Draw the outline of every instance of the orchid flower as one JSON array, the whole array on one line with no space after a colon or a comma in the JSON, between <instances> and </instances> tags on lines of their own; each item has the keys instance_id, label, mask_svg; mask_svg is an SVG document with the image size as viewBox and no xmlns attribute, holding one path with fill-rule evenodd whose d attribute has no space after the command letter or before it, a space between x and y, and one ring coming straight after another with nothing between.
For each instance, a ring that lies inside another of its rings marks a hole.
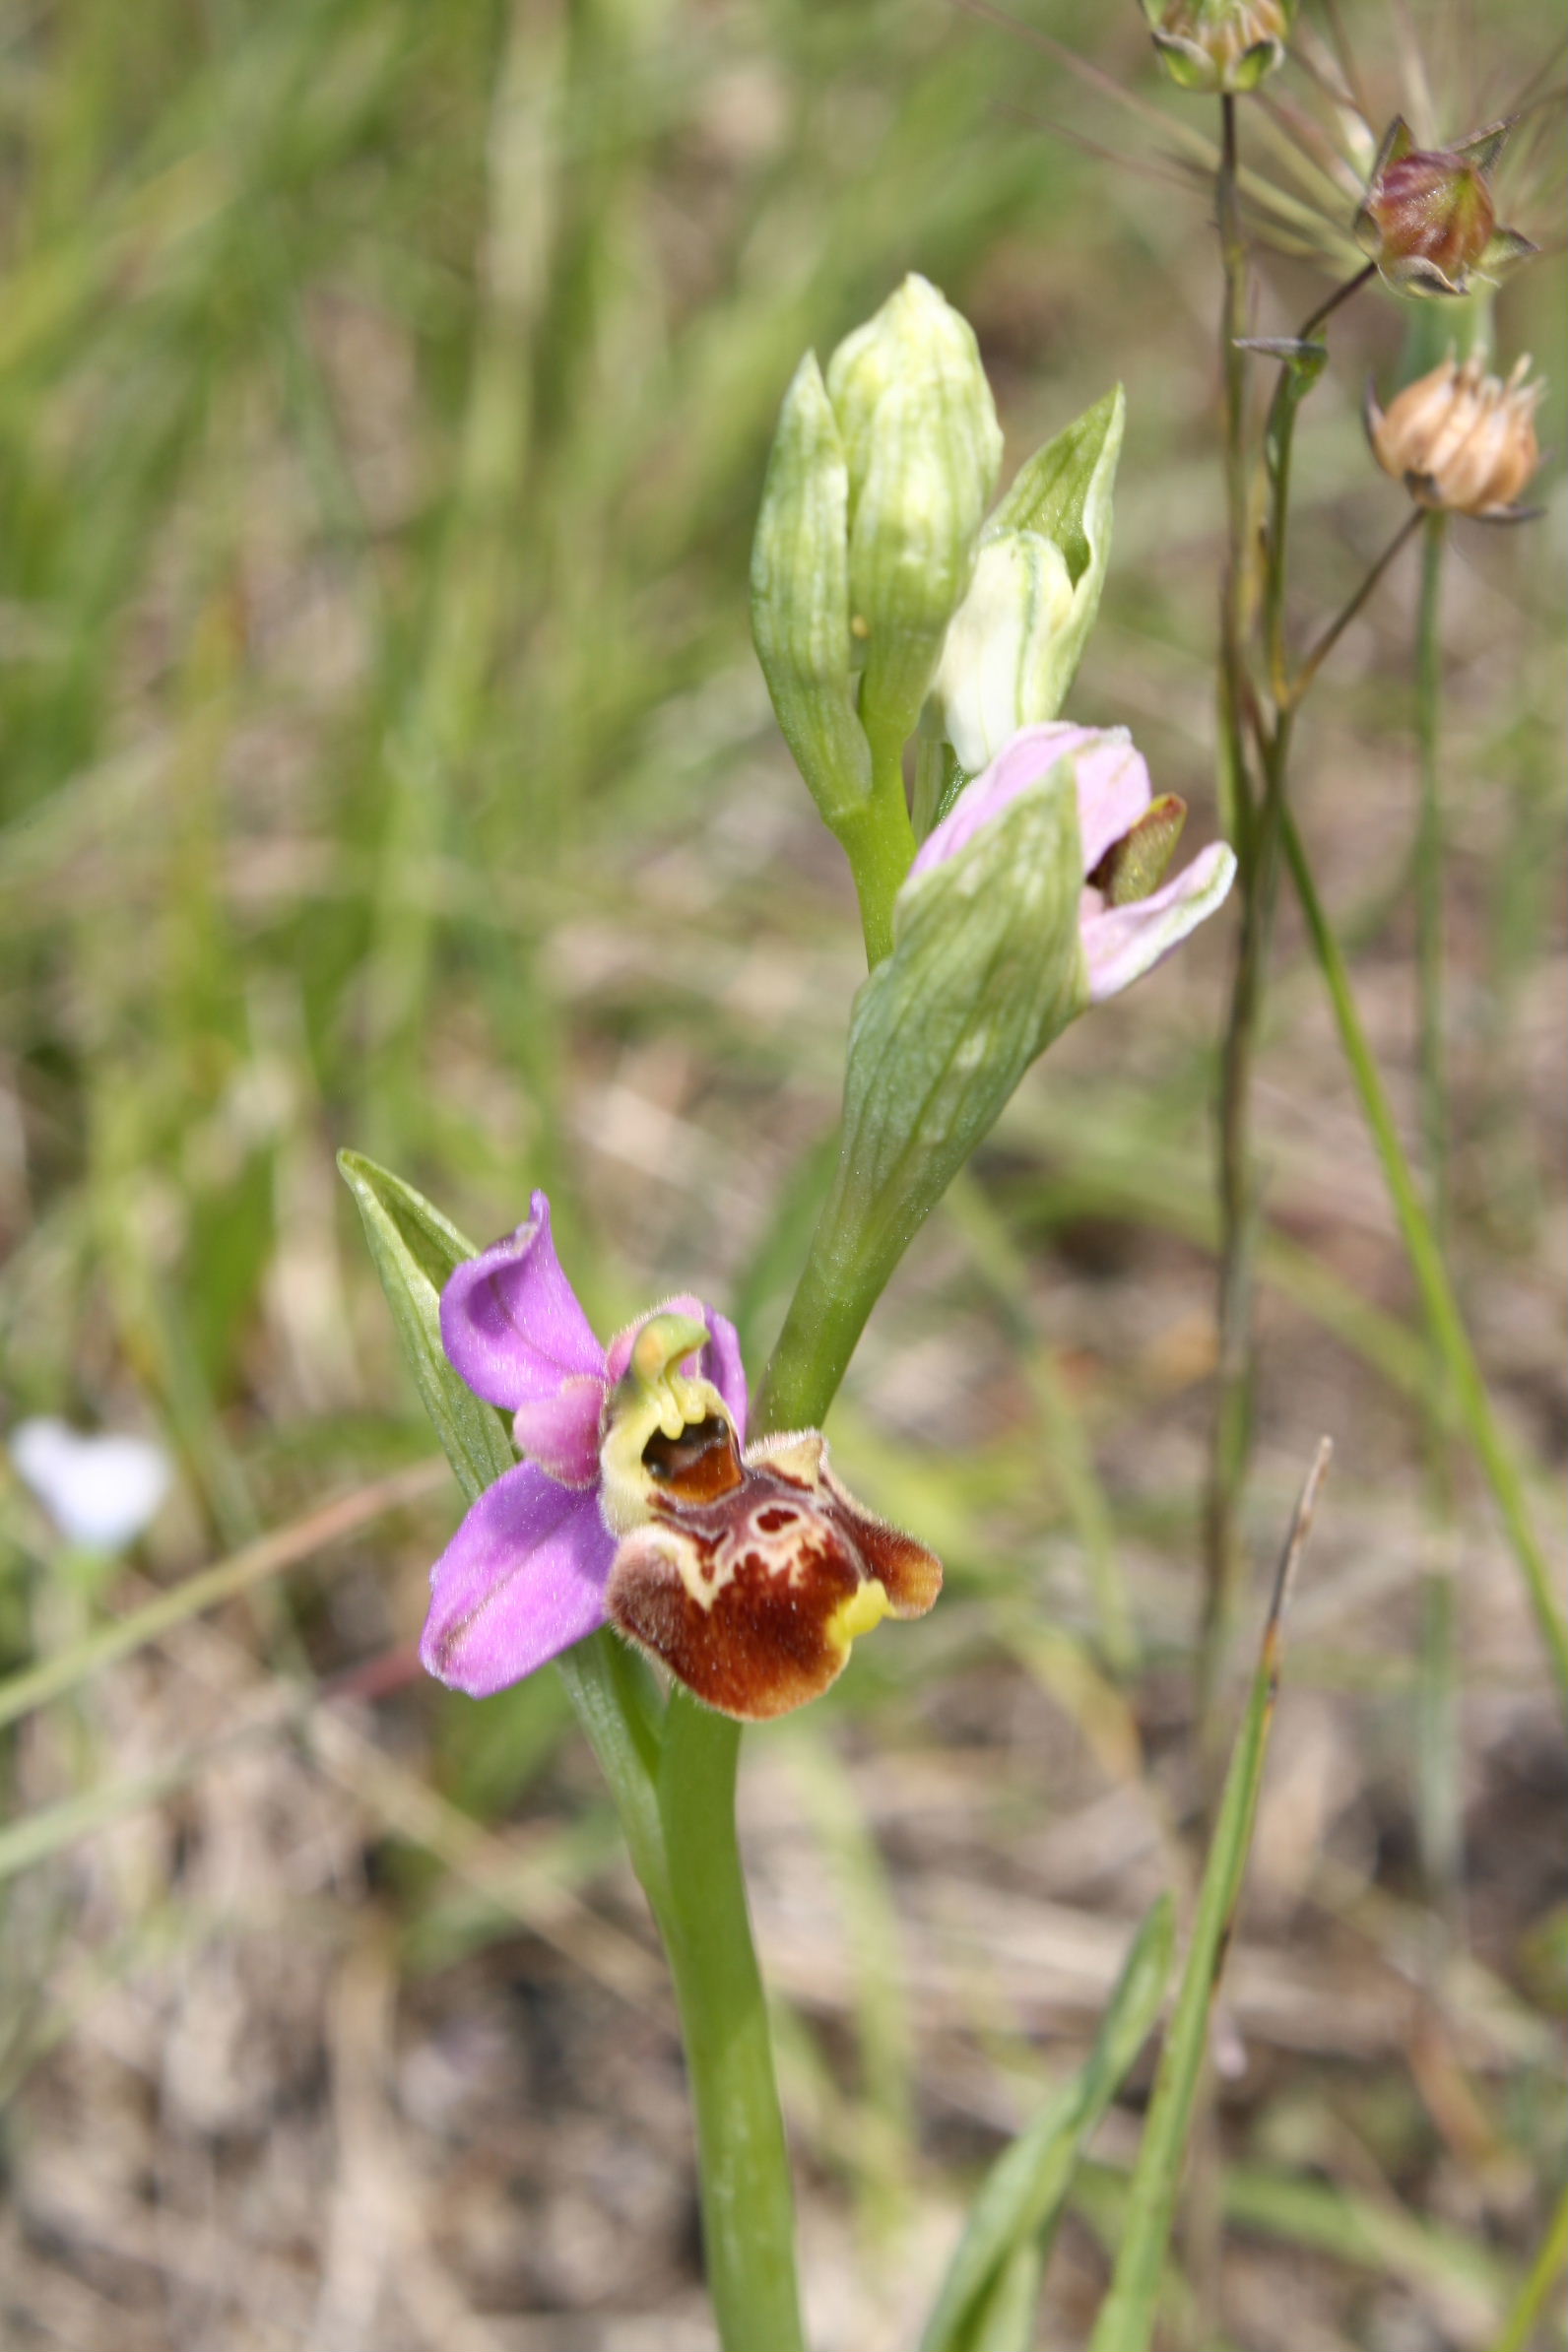
<instances>
[{"instance_id":1,"label":"orchid flower","mask_svg":"<svg viewBox=\"0 0 1568 2352\"><path fill-rule=\"evenodd\" d=\"M777 1715L817 1695L842 1670L852 1640L886 1615L922 1614L935 1599L942 1573L933 1555L854 1502L827 1467L825 1440L815 1430L767 1439L742 1453L749 1399L738 1339L729 1320L690 1296L670 1299L602 1346L561 1269L553 1242L548 1199L536 1191L529 1219L511 1235L455 1271L441 1295L441 1337L447 1358L475 1394L512 1412L514 1441L525 1458L477 1498L435 1568L421 1660L435 1677L476 1697L509 1685L611 1621L711 1706L745 1720Z\"/></svg>"},{"instance_id":2,"label":"orchid flower","mask_svg":"<svg viewBox=\"0 0 1568 2352\"><path fill-rule=\"evenodd\" d=\"M910 882L951 860L1014 800L1064 760L1073 760L1083 881L1078 920L1091 1005L1113 998L1164 957L1224 900L1236 866L1228 845L1213 842L1170 881L1162 881L1185 819L1185 806L1174 796L1153 797L1145 764L1124 728L1096 729L1059 721L1022 729L969 785L914 857Z\"/></svg>"}]
</instances>

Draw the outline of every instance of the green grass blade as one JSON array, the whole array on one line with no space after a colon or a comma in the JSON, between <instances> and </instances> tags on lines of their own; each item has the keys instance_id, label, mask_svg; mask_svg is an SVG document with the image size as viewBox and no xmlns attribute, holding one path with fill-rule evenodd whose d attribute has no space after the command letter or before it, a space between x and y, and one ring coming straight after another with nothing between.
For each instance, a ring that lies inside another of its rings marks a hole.
<instances>
[{"instance_id":1,"label":"green grass blade","mask_svg":"<svg viewBox=\"0 0 1568 2352\"><path fill-rule=\"evenodd\" d=\"M1025 2238L1012 2249L981 2297L958 2340L963 2352L1030 2352L1036 2340L1036 2320L1045 2257L1038 2238Z\"/></svg>"},{"instance_id":2,"label":"green grass blade","mask_svg":"<svg viewBox=\"0 0 1568 2352\"><path fill-rule=\"evenodd\" d=\"M1345 962L1324 909L1297 826L1287 810L1282 815L1282 839L1312 943L1329 991L1342 1046L1379 1157L1435 1345L1447 1370L1457 1409L1495 1500L1509 1541L1521 1569L1562 1704L1568 1712L1568 1622L1553 1587L1552 1574L1532 1524L1520 1468L1497 1421L1419 1190L1400 1141L1387 1093L1356 1007Z\"/></svg>"},{"instance_id":3,"label":"green grass blade","mask_svg":"<svg viewBox=\"0 0 1568 2352\"><path fill-rule=\"evenodd\" d=\"M921 2352L996 2352L1028 2342L1027 2333L1008 2332L1003 2322L1017 2309L1018 2279L1029 2272L1025 2254L1056 2225L1085 2142L1109 2105L1153 2025L1169 1973L1174 1939L1173 1908L1167 1896L1155 1905L1141 1927L1107 2008L1089 2058L1078 2074L1052 2097L1036 2119L998 2159L983 2184L922 2338Z\"/></svg>"},{"instance_id":4,"label":"green grass blade","mask_svg":"<svg viewBox=\"0 0 1568 2352\"><path fill-rule=\"evenodd\" d=\"M1304 1485L1282 1555L1251 1691L1228 1770L1198 1902L1191 1943L1133 2177L1126 2225L1109 2292L1090 2339L1090 2352L1144 2352L1154 2333L1164 2263L1209 2039L1210 2013L1245 1869L1274 1711L1285 1606L1332 1449L1325 1438Z\"/></svg>"},{"instance_id":5,"label":"green grass blade","mask_svg":"<svg viewBox=\"0 0 1568 2352\"><path fill-rule=\"evenodd\" d=\"M1547 2300L1568 2269L1568 2189L1560 2196L1550 2226L1496 2343L1495 2352L1528 2352L1543 2314Z\"/></svg>"},{"instance_id":6,"label":"green grass blade","mask_svg":"<svg viewBox=\"0 0 1568 2352\"><path fill-rule=\"evenodd\" d=\"M277 1531L162 1593L141 1607L90 1633L0 1683L0 1728L64 1694L106 1666L138 1650L196 1615L303 1561L381 1517L431 1492L446 1474L432 1459L330 1501L292 1526Z\"/></svg>"}]
</instances>

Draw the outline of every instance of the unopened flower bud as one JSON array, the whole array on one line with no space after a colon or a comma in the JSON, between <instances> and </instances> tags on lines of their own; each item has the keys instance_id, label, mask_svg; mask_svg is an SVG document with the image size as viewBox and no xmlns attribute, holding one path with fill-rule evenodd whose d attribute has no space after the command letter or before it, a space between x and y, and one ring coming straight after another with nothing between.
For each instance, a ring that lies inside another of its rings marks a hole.
<instances>
[{"instance_id":1,"label":"unopened flower bud","mask_svg":"<svg viewBox=\"0 0 1568 2352\"><path fill-rule=\"evenodd\" d=\"M1241 95L1252 91L1283 62L1296 0L1142 0L1144 15L1166 72L1179 87L1194 92Z\"/></svg>"},{"instance_id":2,"label":"unopened flower bud","mask_svg":"<svg viewBox=\"0 0 1568 2352\"><path fill-rule=\"evenodd\" d=\"M871 751L857 712L849 599L849 477L839 430L815 354L805 355L782 405L768 467L751 558L751 619L757 653L782 732L828 826L835 828L863 806L871 791Z\"/></svg>"},{"instance_id":3,"label":"unopened flower bud","mask_svg":"<svg viewBox=\"0 0 1568 2352\"><path fill-rule=\"evenodd\" d=\"M1353 227L1357 242L1390 284L1403 292L1464 295L1472 273L1490 277L1505 263L1535 249L1519 232L1498 226L1489 176L1511 126L1494 126L1451 150L1417 151L1407 124L1397 116L1384 139Z\"/></svg>"},{"instance_id":4,"label":"unopened flower bud","mask_svg":"<svg viewBox=\"0 0 1568 2352\"><path fill-rule=\"evenodd\" d=\"M1116 386L1026 462L985 530L971 587L948 629L927 718L927 729L949 745L959 772L972 776L985 767L1019 730L1058 717L1097 611L1110 546L1113 488L1122 439L1126 403Z\"/></svg>"},{"instance_id":5,"label":"unopened flower bud","mask_svg":"<svg viewBox=\"0 0 1568 2352\"><path fill-rule=\"evenodd\" d=\"M973 332L929 282L912 274L872 319L839 344L826 370L826 384L848 471L850 630L864 658L858 716L875 750L889 756L912 732L938 664L947 627L969 586L979 535L1000 467L1003 440Z\"/></svg>"},{"instance_id":6,"label":"unopened flower bud","mask_svg":"<svg viewBox=\"0 0 1568 2352\"><path fill-rule=\"evenodd\" d=\"M1522 357L1507 381L1485 373L1480 354L1473 354L1460 366L1452 355L1438 367L1405 388L1383 412L1369 391L1366 422L1374 453L1383 470L1402 481L1420 506L1493 520L1521 519L1516 501L1540 463L1534 416L1545 389L1543 380L1526 382L1530 359Z\"/></svg>"}]
</instances>

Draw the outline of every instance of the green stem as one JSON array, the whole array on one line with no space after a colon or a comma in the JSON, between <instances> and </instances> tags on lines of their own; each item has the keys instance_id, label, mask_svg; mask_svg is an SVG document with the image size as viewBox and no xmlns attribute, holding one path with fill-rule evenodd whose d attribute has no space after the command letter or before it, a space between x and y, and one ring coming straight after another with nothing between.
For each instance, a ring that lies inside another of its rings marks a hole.
<instances>
[{"instance_id":1,"label":"green stem","mask_svg":"<svg viewBox=\"0 0 1568 2352\"><path fill-rule=\"evenodd\" d=\"M795 2271L793 2190L763 1989L751 1931L734 1812L741 1726L702 1707L677 1687L666 1717L659 1786L665 1867L663 1898L658 1907L682 2021L696 2128L705 2265L721 2344L727 2352L801 2352L804 2342Z\"/></svg>"},{"instance_id":2,"label":"green stem","mask_svg":"<svg viewBox=\"0 0 1568 2352\"><path fill-rule=\"evenodd\" d=\"M1545 2237L1497 2341L1493 2352L1528 2352L1551 2292L1568 2267L1568 2189L1559 2198Z\"/></svg>"},{"instance_id":3,"label":"green stem","mask_svg":"<svg viewBox=\"0 0 1568 2352\"><path fill-rule=\"evenodd\" d=\"M905 797L901 744L874 748L873 790L867 805L835 829L850 863L858 894L869 969L874 968L893 950L893 903L914 857L916 844Z\"/></svg>"},{"instance_id":4,"label":"green stem","mask_svg":"<svg viewBox=\"0 0 1568 2352\"><path fill-rule=\"evenodd\" d=\"M1351 621L1357 617L1395 559L1425 520L1442 520L1414 508L1365 576L1360 585L1304 657L1290 685L1288 699L1291 708L1298 706L1326 659Z\"/></svg>"},{"instance_id":5,"label":"green stem","mask_svg":"<svg viewBox=\"0 0 1568 2352\"><path fill-rule=\"evenodd\" d=\"M1441 1355L1456 1409L1494 1496L1509 1543L1519 1564L1564 1710L1568 1714L1568 1629L1549 1567L1532 1525L1522 1472L1496 1418L1444 1265L1443 1256L1399 1136L1382 1078L1359 1016L1343 956L1326 916L1300 836L1288 809L1281 809L1281 838L1314 951L1327 984L1341 1042L1372 1137L1436 1348Z\"/></svg>"},{"instance_id":6,"label":"green stem","mask_svg":"<svg viewBox=\"0 0 1568 2352\"><path fill-rule=\"evenodd\" d=\"M1219 712L1223 811L1237 855L1241 922L1220 1069L1217 1106L1219 1239L1216 1407L1206 1506L1206 1590L1200 1654L1198 1711L1201 1725L1208 1717L1212 1674L1239 1571L1238 1505L1245 1470L1250 1417L1248 1268L1252 1227L1248 1109L1258 969L1258 905L1254 884L1256 816L1242 720L1247 692L1244 606L1250 473L1245 426L1249 360L1241 341L1247 325L1248 272L1239 206L1235 100L1221 98L1221 157L1216 181L1216 204L1224 281L1220 325L1227 535L1220 617Z\"/></svg>"},{"instance_id":7,"label":"green stem","mask_svg":"<svg viewBox=\"0 0 1568 2352\"><path fill-rule=\"evenodd\" d=\"M1250 358L1243 344L1248 321L1248 269L1239 199L1235 98L1227 94L1221 98L1221 158L1216 179L1216 208L1224 285L1220 315L1220 355L1223 391L1223 440L1226 506L1226 549L1221 592L1219 690L1222 813L1238 855L1245 864L1252 810L1243 715L1246 688L1245 618L1248 552L1249 469L1245 427Z\"/></svg>"},{"instance_id":8,"label":"green stem","mask_svg":"<svg viewBox=\"0 0 1568 2352\"><path fill-rule=\"evenodd\" d=\"M1433 1221L1440 1241L1446 1236L1448 1217L1447 1143L1449 1126L1443 1044L1443 857L1439 763L1441 713L1440 599L1446 517L1436 512L1426 515L1416 647L1416 727L1419 756L1419 806L1414 864L1416 910L1420 1086L1422 1132L1431 1193Z\"/></svg>"},{"instance_id":9,"label":"green stem","mask_svg":"<svg viewBox=\"0 0 1568 2352\"><path fill-rule=\"evenodd\" d=\"M1442 687L1440 611L1446 517L1437 512L1426 514L1415 655L1415 706L1419 790L1414 865L1421 1123L1431 1220L1437 1249L1447 1254L1449 1233L1448 1155L1449 1120L1443 1033L1443 855L1439 761ZM1437 1553L1423 1582L1416 1731L1418 1828L1424 1869L1433 1894L1447 1906L1460 1880L1461 1838L1454 1579L1441 1554L1454 1510L1454 1490L1447 1446L1448 1383L1441 1352L1433 1345L1427 1415L1428 1481Z\"/></svg>"},{"instance_id":10,"label":"green stem","mask_svg":"<svg viewBox=\"0 0 1568 2352\"><path fill-rule=\"evenodd\" d=\"M1251 1146L1252 1078L1262 1022L1278 873L1278 851L1294 718L1288 694L1277 702L1273 731L1263 735L1264 794L1252 823L1248 857L1240 868L1242 915L1221 1062L1219 1193L1221 1219L1216 1412L1207 1515L1207 1587L1198 1662L1197 1707L1200 1735L1207 1742L1214 1727L1214 1702L1226 1656L1244 1563L1239 1522L1252 1443L1254 1374L1252 1313L1254 1245L1261 1211ZM1281 626L1285 542L1295 400L1278 409L1265 574L1265 600L1272 674L1283 669Z\"/></svg>"}]
</instances>

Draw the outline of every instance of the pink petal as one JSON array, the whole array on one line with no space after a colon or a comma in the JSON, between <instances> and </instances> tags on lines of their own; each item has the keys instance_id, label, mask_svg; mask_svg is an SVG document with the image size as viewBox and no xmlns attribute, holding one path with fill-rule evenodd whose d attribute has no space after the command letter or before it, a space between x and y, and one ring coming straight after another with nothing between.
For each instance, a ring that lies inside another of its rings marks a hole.
<instances>
[{"instance_id":1,"label":"pink petal","mask_svg":"<svg viewBox=\"0 0 1568 2352\"><path fill-rule=\"evenodd\" d=\"M645 1324L654 1314L676 1314L703 1323L711 1339L696 1358L687 1358L682 1368L711 1380L730 1410L740 1441L744 1443L747 1423L748 1393L738 1335L728 1319L691 1294L679 1294L650 1309L612 1339L606 1358L606 1380L612 1389L625 1372L635 1338Z\"/></svg>"},{"instance_id":2,"label":"pink petal","mask_svg":"<svg viewBox=\"0 0 1568 2352\"><path fill-rule=\"evenodd\" d=\"M963 792L956 804L918 851L910 872L914 877L954 857L988 821L1065 757L1075 758L1084 874L1092 872L1111 845L1127 831L1147 807L1152 797L1145 765L1123 729L1091 729L1063 721L1022 729Z\"/></svg>"},{"instance_id":3,"label":"pink petal","mask_svg":"<svg viewBox=\"0 0 1568 2352\"><path fill-rule=\"evenodd\" d=\"M1146 764L1123 729L1079 731L1092 740L1076 749L1076 763L1080 836L1084 876L1092 874L1111 847L1124 837L1151 804L1152 794Z\"/></svg>"},{"instance_id":4,"label":"pink petal","mask_svg":"<svg viewBox=\"0 0 1568 2352\"><path fill-rule=\"evenodd\" d=\"M511 1235L454 1271L442 1293L440 1313L443 1345L449 1360L470 1389L490 1403L512 1408L555 1401L568 1380L604 1379L604 1352L558 1264L552 1239L549 1202L542 1192L533 1193L530 1218ZM585 1389L577 1390L578 1407L586 1423L589 1399ZM591 1417L596 1431L599 1400L595 1398Z\"/></svg>"},{"instance_id":5,"label":"pink petal","mask_svg":"<svg viewBox=\"0 0 1568 2352\"><path fill-rule=\"evenodd\" d=\"M605 1623L604 1590L615 1555L616 1543L601 1524L595 1492L576 1493L556 1483L533 1463L522 1463L484 1492L474 1504L431 1573L432 1600L421 1646L422 1664L436 1678L475 1697L487 1696L519 1680Z\"/></svg>"},{"instance_id":6,"label":"pink petal","mask_svg":"<svg viewBox=\"0 0 1568 2352\"><path fill-rule=\"evenodd\" d=\"M1227 845L1215 842L1204 850L1191 864L1144 900L1082 914L1081 933L1093 1004L1115 996L1156 963L1222 903L1234 877L1235 858Z\"/></svg>"},{"instance_id":7,"label":"pink petal","mask_svg":"<svg viewBox=\"0 0 1568 2352\"><path fill-rule=\"evenodd\" d=\"M571 1375L562 1384L554 1397L519 1404L514 1412L512 1436L519 1452L539 1465L554 1481L578 1489L598 1484L600 1425L607 1389L604 1379L596 1375Z\"/></svg>"}]
</instances>

